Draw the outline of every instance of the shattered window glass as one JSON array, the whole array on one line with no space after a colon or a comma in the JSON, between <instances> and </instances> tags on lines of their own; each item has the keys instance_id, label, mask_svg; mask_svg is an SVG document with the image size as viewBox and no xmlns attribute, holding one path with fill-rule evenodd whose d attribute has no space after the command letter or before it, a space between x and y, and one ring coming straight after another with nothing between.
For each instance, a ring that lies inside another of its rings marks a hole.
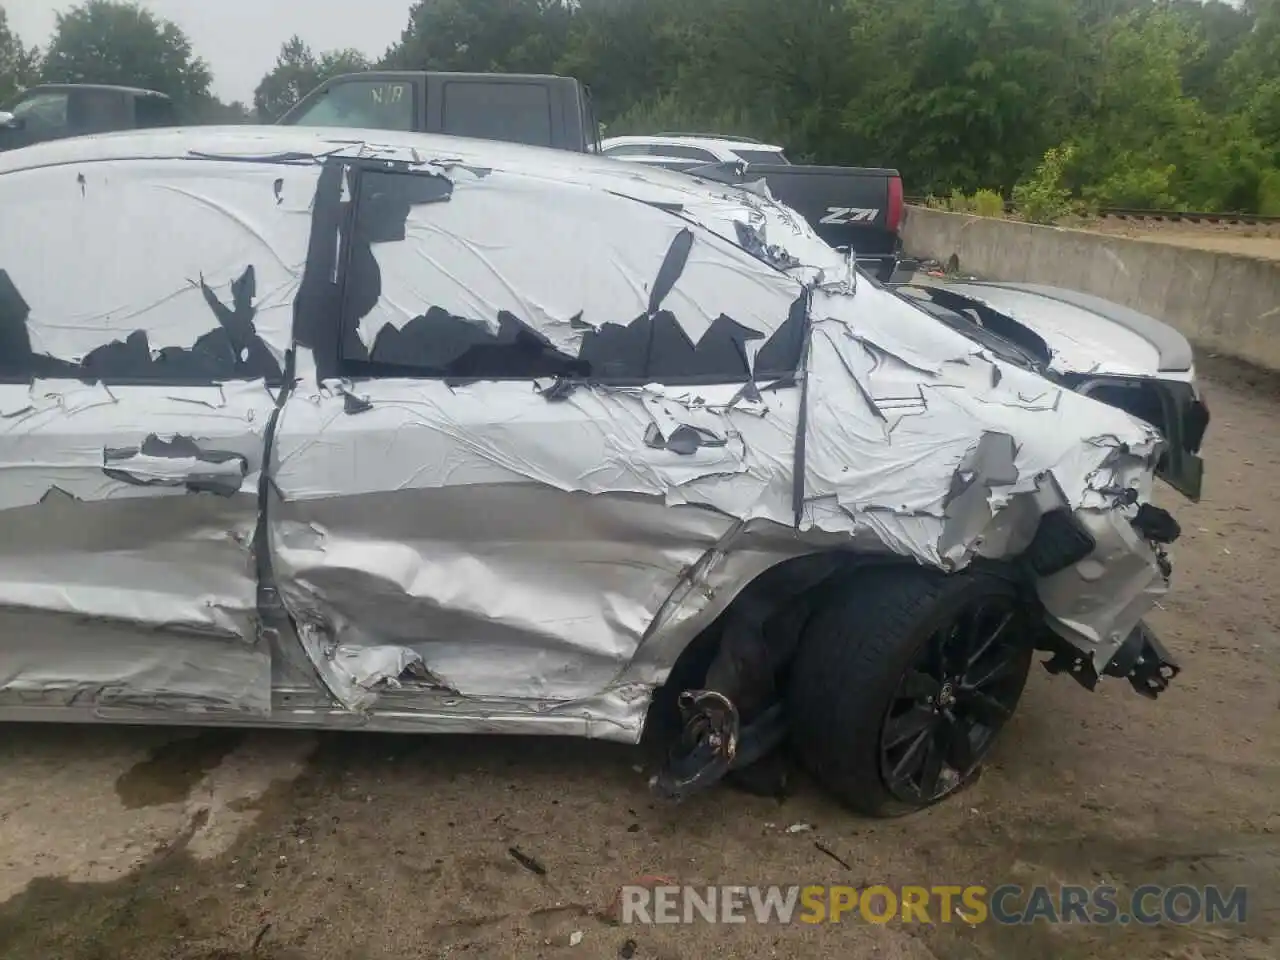
<instances>
[{"instance_id":1,"label":"shattered window glass","mask_svg":"<svg viewBox=\"0 0 1280 960\"><path fill-rule=\"evenodd\" d=\"M805 313L802 287L730 242L695 229L673 212L605 191L493 173L470 183L460 171L458 184L438 173L361 171L343 281L340 359L345 375L458 379L574 378L612 382L731 383L790 374L798 362Z\"/></svg>"}]
</instances>

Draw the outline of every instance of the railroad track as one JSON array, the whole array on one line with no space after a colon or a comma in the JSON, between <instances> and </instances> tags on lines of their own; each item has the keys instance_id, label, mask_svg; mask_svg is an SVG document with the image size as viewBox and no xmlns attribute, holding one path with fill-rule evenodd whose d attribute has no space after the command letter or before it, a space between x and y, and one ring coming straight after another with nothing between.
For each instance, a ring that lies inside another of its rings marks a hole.
<instances>
[{"instance_id":1,"label":"railroad track","mask_svg":"<svg viewBox=\"0 0 1280 960\"><path fill-rule=\"evenodd\" d=\"M1224 225L1280 225L1280 216L1274 216L1221 212L1208 212L1153 210L1105 207L1099 209L1099 217L1105 219L1153 222L1173 222L1202 223ZM905 197L906 204L922 206L926 205L926 197ZM1013 203L1006 201L1005 206L1006 212L1013 212Z\"/></svg>"},{"instance_id":2,"label":"railroad track","mask_svg":"<svg viewBox=\"0 0 1280 960\"><path fill-rule=\"evenodd\" d=\"M1280 224L1280 216L1271 216L1235 213L1145 210L1121 208L1101 208L1099 212L1101 218L1138 221L1177 222L1246 225L1267 225Z\"/></svg>"}]
</instances>

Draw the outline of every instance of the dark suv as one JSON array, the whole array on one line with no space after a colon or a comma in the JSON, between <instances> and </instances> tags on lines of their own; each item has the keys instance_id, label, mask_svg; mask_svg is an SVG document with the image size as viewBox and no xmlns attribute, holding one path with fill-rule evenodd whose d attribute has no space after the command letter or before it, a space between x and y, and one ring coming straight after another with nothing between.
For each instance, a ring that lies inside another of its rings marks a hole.
<instances>
[{"instance_id":1,"label":"dark suv","mask_svg":"<svg viewBox=\"0 0 1280 960\"><path fill-rule=\"evenodd\" d=\"M127 129L178 126L174 102L164 94L146 89L92 84L42 84L28 89L0 110L0 151L13 149L48 140Z\"/></svg>"}]
</instances>

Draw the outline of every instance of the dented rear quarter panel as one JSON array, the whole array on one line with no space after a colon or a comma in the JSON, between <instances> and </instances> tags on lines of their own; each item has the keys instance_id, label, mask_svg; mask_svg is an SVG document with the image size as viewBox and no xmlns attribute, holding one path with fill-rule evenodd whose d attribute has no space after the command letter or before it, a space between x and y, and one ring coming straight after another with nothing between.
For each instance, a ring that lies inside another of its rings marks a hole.
<instances>
[{"instance_id":1,"label":"dented rear quarter panel","mask_svg":"<svg viewBox=\"0 0 1280 960\"><path fill-rule=\"evenodd\" d=\"M793 213L758 194L594 158L444 138L274 130L269 133L205 130L45 147L40 159L0 164L0 267L10 279L0 321L6 345L0 428L0 618L0 704L102 702L111 691L153 717L222 714L285 722L280 695L311 691L314 723L345 713L416 729L545 729L635 739L648 695L686 644L758 573L790 557L833 547L897 556L949 570L1024 550L1043 511L1066 507L1118 543L1119 560L1059 574L1040 590L1053 625L1101 667L1165 586L1149 547L1132 534L1114 491L1148 488L1160 438L1141 421L987 355L979 345L859 277ZM276 589L298 632L263 633L262 585ZM63 636L55 657L11 636Z\"/></svg>"}]
</instances>

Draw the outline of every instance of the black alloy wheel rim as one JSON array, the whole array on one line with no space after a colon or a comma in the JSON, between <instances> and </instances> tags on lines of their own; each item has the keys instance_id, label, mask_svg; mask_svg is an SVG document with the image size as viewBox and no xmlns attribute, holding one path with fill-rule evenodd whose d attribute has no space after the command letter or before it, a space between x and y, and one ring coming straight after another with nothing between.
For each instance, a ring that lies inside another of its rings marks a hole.
<instances>
[{"instance_id":1,"label":"black alloy wheel rim","mask_svg":"<svg viewBox=\"0 0 1280 960\"><path fill-rule=\"evenodd\" d=\"M933 803L955 790L972 776L1015 708L1029 669L1031 651L1027 639L1025 613L1016 596L996 596L979 598L965 605L930 635L898 684L881 727L880 748L881 773L888 790L899 800L916 805Z\"/></svg>"}]
</instances>

